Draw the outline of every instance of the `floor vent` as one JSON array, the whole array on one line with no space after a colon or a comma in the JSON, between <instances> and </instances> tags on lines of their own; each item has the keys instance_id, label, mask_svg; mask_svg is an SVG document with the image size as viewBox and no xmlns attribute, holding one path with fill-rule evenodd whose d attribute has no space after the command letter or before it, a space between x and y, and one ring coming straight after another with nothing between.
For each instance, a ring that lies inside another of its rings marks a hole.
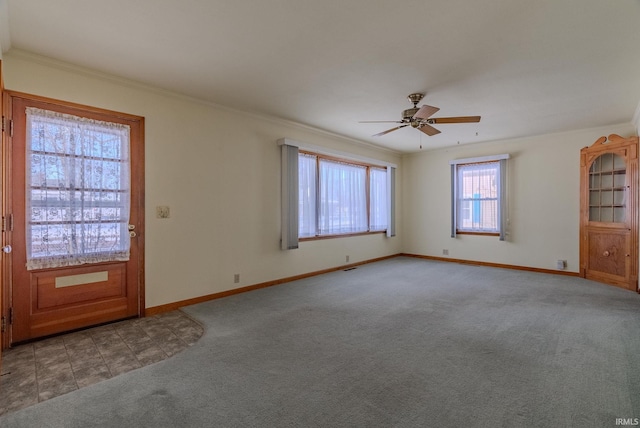
<instances>
[{"instance_id":1,"label":"floor vent","mask_svg":"<svg viewBox=\"0 0 640 428\"><path fill-rule=\"evenodd\" d=\"M357 269L356 267L352 267L350 268L344 269L345 272Z\"/></svg>"}]
</instances>

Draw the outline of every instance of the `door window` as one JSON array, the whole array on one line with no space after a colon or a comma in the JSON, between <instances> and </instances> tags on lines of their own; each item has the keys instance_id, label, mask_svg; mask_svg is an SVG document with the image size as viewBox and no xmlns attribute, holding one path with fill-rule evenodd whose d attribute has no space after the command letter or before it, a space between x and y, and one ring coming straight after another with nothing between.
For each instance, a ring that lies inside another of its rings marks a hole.
<instances>
[{"instance_id":1,"label":"door window","mask_svg":"<svg viewBox=\"0 0 640 428\"><path fill-rule=\"evenodd\" d=\"M129 259L130 238L128 230L130 206L130 196L129 125L101 121L35 108L29 106L26 110L27 145L26 158L26 223L27 269L38 269L113 261L125 261Z\"/></svg>"}]
</instances>

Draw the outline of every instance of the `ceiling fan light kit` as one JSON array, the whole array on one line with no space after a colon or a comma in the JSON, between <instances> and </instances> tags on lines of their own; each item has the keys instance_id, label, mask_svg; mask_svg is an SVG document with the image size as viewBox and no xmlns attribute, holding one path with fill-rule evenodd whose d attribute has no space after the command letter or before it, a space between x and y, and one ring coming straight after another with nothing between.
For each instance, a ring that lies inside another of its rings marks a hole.
<instances>
[{"instance_id":1,"label":"ceiling fan light kit","mask_svg":"<svg viewBox=\"0 0 640 428\"><path fill-rule=\"evenodd\" d=\"M399 123L400 125L373 135L373 137L379 137L404 127L410 126L430 136L438 134L442 132L430 125L435 124L468 123L475 123L480 122L481 116L466 116L452 117L432 118L430 117L441 109L427 105L418 108L417 105L423 98L425 94L419 93L412 93L407 97L410 102L413 103L413 107L402 111L402 120L396 121L362 121L359 123Z\"/></svg>"}]
</instances>

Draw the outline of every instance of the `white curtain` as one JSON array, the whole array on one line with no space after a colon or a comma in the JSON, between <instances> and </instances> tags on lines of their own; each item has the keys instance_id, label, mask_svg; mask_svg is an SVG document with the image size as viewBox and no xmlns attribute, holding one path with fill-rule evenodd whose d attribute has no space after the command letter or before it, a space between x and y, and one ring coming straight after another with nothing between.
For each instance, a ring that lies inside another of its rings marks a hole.
<instances>
[{"instance_id":1,"label":"white curtain","mask_svg":"<svg viewBox=\"0 0 640 428\"><path fill-rule=\"evenodd\" d=\"M319 175L320 179L319 186L320 197L319 224L319 233L322 235L366 232L368 230L366 193L362 190L366 188L366 167L358 165L324 159L320 159L319 166Z\"/></svg>"},{"instance_id":2,"label":"white curtain","mask_svg":"<svg viewBox=\"0 0 640 428\"><path fill-rule=\"evenodd\" d=\"M35 108L27 108L26 173L26 221L27 269L39 269L111 261L125 261L129 259L130 239L128 229L130 206L130 181L129 126L121 124L94 120Z\"/></svg>"},{"instance_id":3,"label":"white curtain","mask_svg":"<svg viewBox=\"0 0 640 428\"><path fill-rule=\"evenodd\" d=\"M299 218L299 237L312 237L317 235L317 224L316 220L317 214L317 193L316 189L317 175L317 156L311 154L301 153L298 160L299 174L299 208L298 212Z\"/></svg>"},{"instance_id":4,"label":"white curtain","mask_svg":"<svg viewBox=\"0 0 640 428\"><path fill-rule=\"evenodd\" d=\"M387 186L388 182L387 177L387 169L371 167L369 172L370 176L370 218L369 222L371 231L382 231L387 229L389 225L389 207L388 200L389 198Z\"/></svg>"}]
</instances>

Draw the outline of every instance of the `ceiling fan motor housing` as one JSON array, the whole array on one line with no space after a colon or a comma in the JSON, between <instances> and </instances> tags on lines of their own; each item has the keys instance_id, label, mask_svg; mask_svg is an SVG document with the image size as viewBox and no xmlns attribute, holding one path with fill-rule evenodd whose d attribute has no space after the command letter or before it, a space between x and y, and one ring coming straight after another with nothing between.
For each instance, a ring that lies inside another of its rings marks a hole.
<instances>
[{"instance_id":1,"label":"ceiling fan motor housing","mask_svg":"<svg viewBox=\"0 0 640 428\"><path fill-rule=\"evenodd\" d=\"M419 109L417 105L423 98L425 94L419 93L415 93L408 95L407 99L413 104L413 108L410 108L403 111L403 120L409 122L413 122L413 117Z\"/></svg>"},{"instance_id":2,"label":"ceiling fan motor housing","mask_svg":"<svg viewBox=\"0 0 640 428\"><path fill-rule=\"evenodd\" d=\"M417 112L420 109L417 107L413 107L415 108L410 108L403 111L403 119L409 121L410 121Z\"/></svg>"}]
</instances>

